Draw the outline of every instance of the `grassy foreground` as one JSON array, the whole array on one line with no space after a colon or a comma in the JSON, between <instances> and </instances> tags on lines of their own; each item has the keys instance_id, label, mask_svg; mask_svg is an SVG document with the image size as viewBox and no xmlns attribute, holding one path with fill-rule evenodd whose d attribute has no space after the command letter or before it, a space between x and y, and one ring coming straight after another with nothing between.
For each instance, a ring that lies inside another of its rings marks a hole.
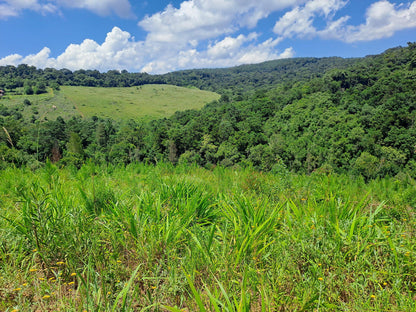
<instances>
[{"instance_id":1,"label":"grassy foreground","mask_svg":"<svg viewBox=\"0 0 416 312\"><path fill-rule=\"evenodd\" d=\"M296 176L283 171L273 174L260 173L250 169L238 170L218 168L210 170L187 166L133 164L127 167L97 167L90 163L78 170L69 168L59 169L48 163L44 168L34 172L27 169L5 169L0 175L0 311L414 311L416 290L415 209L416 189L413 180L405 178L398 180L388 178L367 183L345 176L314 174L310 176Z\"/></svg>"}]
</instances>

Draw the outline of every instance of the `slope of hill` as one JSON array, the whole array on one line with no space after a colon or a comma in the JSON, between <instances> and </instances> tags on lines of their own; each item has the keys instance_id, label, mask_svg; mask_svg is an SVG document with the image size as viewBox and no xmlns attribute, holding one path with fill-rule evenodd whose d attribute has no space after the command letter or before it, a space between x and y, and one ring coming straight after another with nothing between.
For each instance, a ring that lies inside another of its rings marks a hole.
<instances>
[{"instance_id":1,"label":"slope of hill","mask_svg":"<svg viewBox=\"0 0 416 312\"><path fill-rule=\"evenodd\" d=\"M52 87L59 85L99 87L128 87L149 84L170 84L180 86L191 86L220 93L239 94L259 88L269 89L277 83L301 81L321 76L327 71L333 68L345 68L355 63L361 59L344 59L337 57L329 58L298 58L275 60L257 64L243 65L230 68L214 69L200 69L180 71L159 75L149 75L145 73L129 73L125 71L118 72L114 70L103 73L93 70L78 70L73 72L67 69L58 70L49 68L42 70L28 65L10 66L0 66L0 89L12 89L29 85L46 84Z\"/></svg>"},{"instance_id":2,"label":"slope of hill","mask_svg":"<svg viewBox=\"0 0 416 312\"><path fill-rule=\"evenodd\" d=\"M158 118L169 117L179 110L194 109L199 109L209 102L219 99L219 95L212 92L169 85L146 85L137 87L121 88L112 88L65 86L61 87L59 91L49 89L49 92L38 95L7 95L0 103L3 113L20 114L27 120L54 120L59 116L69 119L76 116L89 117L96 116L102 118L111 118L120 120L143 117Z\"/></svg>"},{"instance_id":3,"label":"slope of hill","mask_svg":"<svg viewBox=\"0 0 416 312\"><path fill-rule=\"evenodd\" d=\"M391 49L382 54L354 61L349 67L332 68L318 74L311 79L280 80L264 88L269 82L259 82L259 87L251 87L249 81L242 95L228 96L226 91L218 101L212 102L199 111L193 110L177 112L169 118L137 122L122 123L118 120L60 120L31 125L22 123L18 113L7 111L0 120L0 125L8 130L0 135L4 158L17 163L27 163L29 158L34 158L43 161L52 155L52 150L58 150L66 163L73 161L73 155L78 165L89 158L101 161L127 164L135 161L156 162L168 160L172 162L195 162L201 165L245 166L250 165L261 170L280 170L284 168L299 172L325 171L348 172L362 175L368 179L404 173L416 178L416 70L416 44L410 43L408 47ZM252 70L258 76L257 66L270 66L270 71L274 71L271 63L241 67L248 72ZM214 79L225 92L230 79ZM287 75L306 77L308 72L288 71ZM119 73L120 77L128 77L128 73Z\"/></svg>"},{"instance_id":4,"label":"slope of hill","mask_svg":"<svg viewBox=\"0 0 416 312\"><path fill-rule=\"evenodd\" d=\"M327 58L294 58L269 61L257 64L243 65L229 68L215 69L199 69L180 71L169 73L162 76L166 82L174 85L185 86L191 85L203 89L210 90L221 93L228 92L242 95L241 94L261 88L265 89L269 89L280 83L292 83L298 81L303 81L317 77L321 77L326 72L331 69L336 68L345 69L361 60L358 58L345 59L337 57L331 57Z\"/></svg>"}]
</instances>

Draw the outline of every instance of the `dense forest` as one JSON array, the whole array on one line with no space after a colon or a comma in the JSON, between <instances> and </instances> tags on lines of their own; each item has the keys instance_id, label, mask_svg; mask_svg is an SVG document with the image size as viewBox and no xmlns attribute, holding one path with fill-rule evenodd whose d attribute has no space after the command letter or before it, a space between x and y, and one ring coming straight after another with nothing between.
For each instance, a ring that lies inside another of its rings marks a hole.
<instances>
[{"instance_id":1,"label":"dense forest","mask_svg":"<svg viewBox=\"0 0 416 312\"><path fill-rule=\"evenodd\" d=\"M94 117L90 119L74 118L67 120L63 116L54 120L33 120L29 123L23 119L19 109L7 107L0 102L0 153L2 168L11 164L17 166L28 165L38 167L47 160L79 166L87 160L100 163L126 164L137 161L149 163L168 161L175 163L195 163L209 168L215 165L230 166L251 166L264 171L277 171L286 170L308 173L318 170L326 172L349 172L371 178L401 174L416 176L416 92L416 44L410 42L407 47L393 48L379 55L356 59L326 58L321 59L303 58L273 61L255 65L247 65L226 69L189 70L161 75L153 75L113 71L105 73L88 70L75 71L48 69L41 70L25 65L0 67L0 87L8 94L29 92L40 93L49 87L59 90L60 85L105 86L132 86L151 83L173 84L211 90L222 94L221 99L206 105L203 109L178 112L169 118L147 121L132 120L125 122Z\"/></svg>"},{"instance_id":2,"label":"dense forest","mask_svg":"<svg viewBox=\"0 0 416 312\"><path fill-rule=\"evenodd\" d=\"M161 75L150 75L146 73L130 73L125 70L121 71L113 70L103 73L96 70L78 70L73 72L67 69L58 70L51 68L41 69L23 64L16 66L0 66L0 89L13 89L25 87L24 91L34 92L38 90L44 93L46 85L56 89L61 85L96 87L129 87L147 84L170 84L180 86L191 86L220 93L231 92L247 92L247 87L251 90L261 87L271 87L283 81L305 80L321 75L327 70L333 68L344 68L356 62L359 59L345 59L334 57L330 58L299 58L271 61L253 65L244 65L222 69L206 69L179 71Z\"/></svg>"}]
</instances>

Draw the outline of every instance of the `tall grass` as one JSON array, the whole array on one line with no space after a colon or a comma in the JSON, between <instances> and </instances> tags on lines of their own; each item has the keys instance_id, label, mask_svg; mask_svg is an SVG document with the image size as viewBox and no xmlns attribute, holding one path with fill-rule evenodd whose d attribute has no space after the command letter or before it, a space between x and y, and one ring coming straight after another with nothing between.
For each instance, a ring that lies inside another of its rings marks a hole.
<instances>
[{"instance_id":1,"label":"tall grass","mask_svg":"<svg viewBox=\"0 0 416 312\"><path fill-rule=\"evenodd\" d=\"M269 174L256 172L251 169L226 169L218 167L212 171L190 166L132 164L127 167L99 167L88 164L79 169L57 167L50 163L36 171L9 168L0 173L0 311L35 311L39 310L92 311L332 311L392 310L410 311L415 309L416 271L415 260L414 181L408 178L400 180L391 178L366 183L361 179L347 176L317 174L302 176L287 173Z\"/></svg>"}]
</instances>

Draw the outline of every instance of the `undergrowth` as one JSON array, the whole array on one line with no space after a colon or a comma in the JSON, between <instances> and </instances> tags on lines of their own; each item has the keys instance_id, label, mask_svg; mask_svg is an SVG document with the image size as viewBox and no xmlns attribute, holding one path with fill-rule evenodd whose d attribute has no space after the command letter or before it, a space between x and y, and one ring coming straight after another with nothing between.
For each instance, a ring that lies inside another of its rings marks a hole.
<instances>
[{"instance_id":1,"label":"undergrowth","mask_svg":"<svg viewBox=\"0 0 416 312\"><path fill-rule=\"evenodd\" d=\"M126 167L84 165L81 169L58 168L48 162L45 167L34 171L8 168L0 173L0 311L318 311L415 311L416 281L415 219L416 193L414 180L389 178L367 182L344 175L313 174L308 176L286 173L262 173L249 169L226 169L219 167L209 170L191 166L133 164Z\"/></svg>"}]
</instances>

